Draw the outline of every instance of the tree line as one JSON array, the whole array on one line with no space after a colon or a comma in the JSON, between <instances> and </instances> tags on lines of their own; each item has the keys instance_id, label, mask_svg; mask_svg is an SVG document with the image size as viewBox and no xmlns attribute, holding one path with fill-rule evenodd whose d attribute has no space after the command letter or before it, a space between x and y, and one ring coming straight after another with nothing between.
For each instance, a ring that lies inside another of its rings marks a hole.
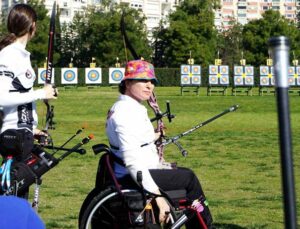
<instances>
[{"instance_id":1,"label":"tree line","mask_svg":"<svg viewBox=\"0 0 300 229\"><path fill-rule=\"evenodd\" d=\"M214 25L214 9L219 7L218 0L186 0L181 2L171 14L154 29L151 40L149 40L145 23L146 19L141 12L124 5L118 5L109 0L106 0L101 8L85 8L84 13L76 14L71 23L67 24L60 24L59 18L60 12L57 6L54 64L55 67L66 67L71 61L75 67L87 67L94 57L98 66L105 67L113 66L118 60L122 66L129 60L133 58L124 43L124 39L121 33L120 24L122 12L125 16L125 25L128 38L138 54L146 60L153 62L156 67L163 68L177 68L182 64L186 63L191 54L196 64L200 64L205 67L213 63L216 58L222 59L222 63L231 66L238 63L241 58L247 59L247 63L257 67L266 63L268 56L268 39L273 36L285 35L291 40L291 59L300 57L300 23L294 23L286 19L276 11L266 11L260 19L254 20L243 26L232 20L232 27L225 31L218 31ZM34 67L42 67L47 54L49 17L43 1L37 0L27 0L29 4L37 11L38 19L36 35L27 47L32 54L31 58ZM2 36L6 32L5 23L6 15L2 12L0 31Z\"/></svg>"}]
</instances>

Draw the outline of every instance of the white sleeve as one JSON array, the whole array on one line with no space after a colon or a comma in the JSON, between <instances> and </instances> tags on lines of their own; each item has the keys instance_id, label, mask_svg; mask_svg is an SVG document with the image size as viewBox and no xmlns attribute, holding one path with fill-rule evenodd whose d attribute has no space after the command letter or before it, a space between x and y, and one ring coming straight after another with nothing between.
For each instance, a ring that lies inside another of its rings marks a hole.
<instances>
[{"instance_id":1,"label":"white sleeve","mask_svg":"<svg viewBox=\"0 0 300 229\"><path fill-rule=\"evenodd\" d=\"M137 182L137 172L140 171L142 172L142 178L143 176L142 182L144 187L147 191L154 192L158 190L159 189L152 177L149 171L143 164L143 160L139 157L136 155L140 155L136 150L133 150L129 151L125 151L123 152L124 158L124 162L132 178Z\"/></svg>"},{"instance_id":2,"label":"white sleeve","mask_svg":"<svg viewBox=\"0 0 300 229\"><path fill-rule=\"evenodd\" d=\"M1 78L0 89L0 106L14 106L29 103L35 101L39 99L44 99L46 98L46 94L44 90L42 89L35 90L31 90L27 92L22 93L16 92L9 92L11 83L11 79L9 78L3 77Z\"/></svg>"}]
</instances>

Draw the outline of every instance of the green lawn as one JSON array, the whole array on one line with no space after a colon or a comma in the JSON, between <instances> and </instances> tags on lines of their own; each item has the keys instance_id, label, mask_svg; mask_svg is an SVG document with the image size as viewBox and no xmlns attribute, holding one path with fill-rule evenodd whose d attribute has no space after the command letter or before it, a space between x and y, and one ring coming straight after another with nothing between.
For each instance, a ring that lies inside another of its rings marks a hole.
<instances>
[{"instance_id":1,"label":"green lawn","mask_svg":"<svg viewBox=\"0 0 300 229\"><path fill-rule=\"evenodd\" d=\"M236 96L222 96L218 95L206 96L206 90L201 87L200 96L189 94L181 96L179 87L156 88L156 93L162 111L165 111L165 101L170 100L172 113L176 114L176 118L170 123L164 120L167 127L166 132L168 136L173 136L190 128L199 123L204 121L221 112L234 104L239 104L240 108L235 112L226 115L203 127L179 141L188 152L188 156L184 159L174 145L169 145L165 152L165 158L170 161L176 161L181 166L192 168L198 176L209 201L212 214L217 225L221 228L284 228L283 221L283 210L281 186L280 157L278 142L277 117L275 97L271 95L265 96L248 96L244 95ZM105 125L106 113L118 95L118 91L109 87L101 87L96 89L88 90L82 87L75 90L66 90L60 89L59 99L51 103L55 106L55 113L56 129L51 131L55 144L60 145L84 125L88 126L83 133L73 141L74 146L82 138L91 133L95 134L95 139L84 147L88 150L86 155L71 155L43 177L43 183L41 189L39 213L48 228L76 228L79 209L85 197L94 185L96 172L99 156L94 156L91 150L91 145L99 143L108 143L105 134ZM299 193L300 189L299 179L300 175L300 96L291 95L290 99L292 130L293 134L293 154L296 185L298 220L300 215ZM45 109L43 103L38 103L41 125L45 114ZM153 118L153 113L149 109L149 115Z\"/></svg>"}]
</instances>

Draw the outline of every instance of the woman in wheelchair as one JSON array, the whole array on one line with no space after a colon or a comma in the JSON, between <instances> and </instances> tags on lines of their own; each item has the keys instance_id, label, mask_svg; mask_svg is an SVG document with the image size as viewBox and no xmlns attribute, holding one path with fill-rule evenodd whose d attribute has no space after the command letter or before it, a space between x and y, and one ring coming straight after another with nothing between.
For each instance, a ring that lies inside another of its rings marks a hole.
<instances>
[{"instance_id":1,"label":"woman in wheelchair","mask_svg":"<svg viewBox=\"0 0 300 229\"><path fill-rule=\"evenodd\" d=\"M194 173L190 169L184 168L173 168L164 166L159 159L155 143L159 136L159 134L155 132L148 116L146 107L142 105L142 102L147 101L152 94L157 80L155 76L153 65L143 60L134 60L127 63L125 70L125 76L119 86L119 90L121 94L117 102L112 106L107 115L106 130L112 152L114 156L122 160L124 165L115 162L113 166L115 176L121 184L125 185L129 183L133 180L137 183L137 172L141 171L143 177L142 182L143 188L152 193L160 195L160 190L168 191L173 190L185 190L187 199L194 201L194 205L197 205L199 199L205 200L205 196L199 181ZM159 212L159 222L166 223L169 219L170 206L164 197L159 197L155 199ZM206 225L209 229L212 224L212 218L206 204L202 213ZM201 228L197 219L193 220L186 224L186 228Z\"/></svg>"}]
</instances>

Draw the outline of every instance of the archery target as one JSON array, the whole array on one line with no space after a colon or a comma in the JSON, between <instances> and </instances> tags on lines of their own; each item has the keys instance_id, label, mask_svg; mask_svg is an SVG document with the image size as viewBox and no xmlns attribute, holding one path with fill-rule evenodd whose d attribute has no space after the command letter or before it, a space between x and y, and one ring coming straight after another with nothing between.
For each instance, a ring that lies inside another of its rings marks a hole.
<instances>
[{"instance_id":1,"label":"archery target","mask_svg":"<svg viewBox=\"0 0 300 229\"><path fill-rule=\"evenodd\" d=\"M122 80L124 76L125 70L124 68L109 68L109 83L112 84L119 84Z\"/></svg>"},{"instance_id":2,"label":"archery target","mask_svg":"<svg viewBox=\"0 0 300 229\"><path fill-rule=\"evenodd\" d=\"M261 76L266 75L270 74L269 73L269 67L267 66L260 66L260 74Z\"/></svg>"},{"instance_id":3,"label":"archery target","mask_svg":"<svg viewBox=\"0 0 300 229\"><path fill-rule=\"evenodd\" d=\"M300 67L296 67L296 74L299 75L300 75Z\"/></svg>"},{"instance_id":4,"label":"archery target","mask_svg":"<svg viewBox=\"0 0 300 229\"><path fill-rule=\"evenodd\" d=\"M101 68L85 68L85 83L88 84L101 84L102 82L102 73Z\"/></svg>"},{"instance_id":5,"label":"archery target","mask_svg":"<svg viewBox=\"0 0 300 229\"><path fill-rule=\"evenodd\" d=\"M238 76L234 76L234 84L235 86L239 86L243 85L243 80L242 76L236 75Z\"/></svg>"},{"instance_id":6,"label":"archery target","mask_svg":"<svg viewBox=\"0 0 300 229\"><path fill-rule=\"evenodd\" d=\"M217 74L218 72L218 66L214 65L209 65L209 74Z\"/></svg>"},{"instance_id":7,"label":"archery target","mask_svg":"<svg viewBox=\"0 0 300 229\"><path fill-rule=\"evenodd\" d=\"M275 84L275 77L271 77L270 80L271 83L270 83L273 87Z\"/></svg>"},{"instance_id":8,"label":"archery target","mask_svg":"<svg viewBox=\"0 0 300 229\"><path fill-rule=\"evenodd\" d=\"M190 83L190 79L189 75L181 75L181 85L189 85Z\"/></svg>"},{"instance_id":9,"label":"archery target","mask_svg":"<svg viewBox=\"0 0 300 229\"><path fill-rule=\"evenodd\" d=\"M290 75L294 75L295 73L295 68L293 67L288 67L288 74Z\"/></svg>"},{"instance_id":10,"label":"archery target","mask_svg":"<svg viewBox=\"0 0 300 229\"><path fill-rule=\"evenodd\" d=\"M243 67L241 66L234 66L234 74L237 75L242 75L243 73Z\"/></svg>"},{"instance_id":11,"label":"archery target","mask_svg":"<svg viewBox=\"0 0 300 229\"><path fill-rule=\"evenodd\" d=\"M189 74L190 72L190 65L181 65L181 74Z\"/></svg>"},{"instance_id":12,"label":"archery target","mask_svg":"<svg viewBox=\"0 0 300 229\"><path fill-rule=\"evenodd\" d=\"M200 75L193 75L191 79L192 82L190 82L194 85L201 85L201 79Z\"/></svg>"},{"instance_id":13,"label":"archery target","mask_svg":"<svg viewBox=\"0 0 300 229\"><path fill-rule=\"evenodd\" d=\"M270 68L270 74L274 75L272 74L274 74L274 70L273 66L271 67Z\"/></svg>"},{"instance_id":14,"label":"archery target","mask_svg":"<svg viewBox=\"0 0 300 229\"><path fill-rule=\"evenodd\" d=\"M254 79L253 75L249 75L251 76L246 76L245 79L245 85L249 86L253 86L254 84Z\"/></svg>"},{"instance_id":15,"label":"archery target","mask_svg":"<svg viewBox=\"0 0 300 229\"><path fill-rule=\"evenodd\" d=\"M193 74L200 75L201 73L201 66L199 65L192 65L191 68L191 73Z\"/></svg>"},{"instance_id":16,"label":"archery target","mask_svg":"<svg viewBox=\"0 0 300 229\"><path fill-rule=\"evenodd\" d=\"M221 75L220 80L220 84L223 85L228 85L229 83L229 76L227 75Z\"/></svg>"},{"instance_id":17,"label":"archery target","mask_svg":"<svg viewBox=\"0 0 300 229\"><path fill-rule=\"evenodd\" d=\"M76 84L78 83L78 79L77 68L62 68L61 73L61 83L64 84Z\"/></svg>"},{"instance_id":18,"label":"archery target","mask_svg":"<svg viewBox=\"0 0 300 229\"><path fill-rule=\"evenodd\" d=\"M269 78L266 76L261 76L260 79L260 86L269 86L270 85L269 82Z\"/></svg>"},{"instance_id":19,"label":"archery target","mask_svg":"<svg viewBox=\"0 0 300 229\"><path fill-rule=\"evenodd\" d=\"M252 66L245 66L245 71L246 75L254 75L254 67Z\"/></svg>"},{"instance_id":20,"label":"archery target","mask_svg":"<svg viewBox=\"0 0 300 229\"><path fill-rule=\"evenodd\" d=\"M291 86L295 86L296 84L296 78L295 80L294 76L289 76L288 79L288 85Z\"/></svg>"},{"instance_id":21,"label":"archery target","mask_svg":"<svg viewBox=\"0 0 300 229\"><path fill-rule=\"evenodd\" d=\"M229 73L229 69L228 66L222 65L224 66L220 66L220 70L219 73L226 75L230 74Z\"/></svg>"},{"instance_id":22,"label":"archery target","mask_svg":"<svg viewBox=\"0 0 300 229\"><path fill-rule=\"evenodd\" d=\"M297 85L300 86L300 77L297 77Z\"/></svg>"},{"instance_id":23,"label":"archery target","mask_svg":"<svg viewBox=\"0 0 300 229\"><path fill-rule=\"evenodd\" d=\"M209 78L209 84L212 85L217 85L218 83L218 79L217 75L210 75Z\"/></svg>"},{"instance_id":24,"label":"archery target","mask_svg":"<svg viewBox=\"0 0 300 229\"><path fill-rule=\"evenodd\" d=\"M45 84L46 74L46 68L38 68L38 84ZM54 77L55 73L54 69L52 69L52 73L51 84L54 84L55 80L54 82Z\"/></svg>"}]
</instances>

